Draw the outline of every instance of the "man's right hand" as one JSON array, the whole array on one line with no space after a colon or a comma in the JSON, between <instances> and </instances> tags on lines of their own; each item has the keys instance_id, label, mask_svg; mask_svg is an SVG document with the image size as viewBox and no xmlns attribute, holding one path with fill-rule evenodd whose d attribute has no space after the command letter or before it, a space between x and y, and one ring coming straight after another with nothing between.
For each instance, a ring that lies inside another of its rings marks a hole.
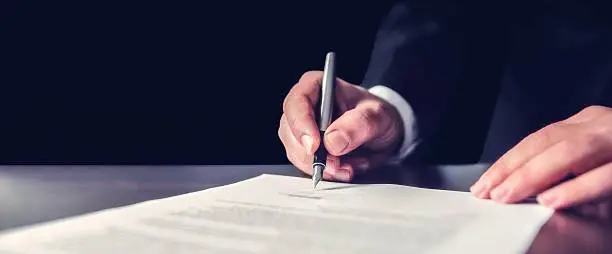
<instances>
[{"instance_id":1,"label":"man's right hand","mask_svg":"<svg viewBox=\"0 0 612 254\"><path fill-rule=\"evenodd\" d=\"M335 93L336 105L335 109L341 111L334 114L339 116L332 122L322 138L315 120L315 108L321 88L322 72L318 71L312 71L304 74L298 83L294 85L286 97L283 104L283 114L281 118L278 134L283 144L290 162L304 173L311 175L312 171L313 155L322 140L329 154L323 178L327 180L350 181L357 172L362 172L385 161L397 151L403 137L403 128L401 118L395 108L384 100L370 93L365 89L337 78Z\"/></svg>"}]
</instances>

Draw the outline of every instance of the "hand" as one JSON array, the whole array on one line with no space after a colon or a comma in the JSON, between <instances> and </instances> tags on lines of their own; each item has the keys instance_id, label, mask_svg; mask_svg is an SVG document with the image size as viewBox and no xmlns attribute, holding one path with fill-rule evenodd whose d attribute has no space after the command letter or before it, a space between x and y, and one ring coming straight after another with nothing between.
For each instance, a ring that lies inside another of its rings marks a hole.
<instances>
[{"instance_id":1,"label":"hand","mask_svg":"<svg viewBox=\"0 0 612 254\"><path fill-rule=\"evenodd\" d=\"M322 139L315 119L315 106L320 92L322 79L322 71L312 71L304 74L296 85L290 90L283 103L283 114L281 118L278 134L283 144L290 162L304 173L311 175L312 171L313 155L322 140L329 154L323 178L327 180L350 181L356 172L365 170L382 162L395 151L403 135L403 129L400 117L396 109L385 101L369 93L366 89L351 84L341 79L337 79L335 93L337 118L330 124ZM368 151L358 155L359 150Z\"/></svg>"},{"instance_id":2,"label":"hand","mask_svg":"<svg viewBox=\"0 0 612 254\"><path fill-rule=\"evenodd\" d=\"M490 198L501 203L509 203L518 202L533 195L537 195L537 199L540 204L556 209L562 209L580 204L596 202L612 195L612 109L599 106L591 106L565 120L550 125L530 135L505 154L488 169L474 185L471 190L475 195L481 198ZM570 174L577 176L571 180L555 184Z\"/></svg>"}]
</instances>

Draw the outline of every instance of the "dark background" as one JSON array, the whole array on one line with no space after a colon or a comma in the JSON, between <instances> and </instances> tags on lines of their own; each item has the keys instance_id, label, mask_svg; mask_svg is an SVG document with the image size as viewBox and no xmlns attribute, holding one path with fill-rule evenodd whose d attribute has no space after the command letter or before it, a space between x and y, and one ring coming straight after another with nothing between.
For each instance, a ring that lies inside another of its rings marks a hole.
<instances>
[{"instance_id":1,"label":"dark background","mask_svg":"<svg viewBox=\"0 0 612 254\"><path fill-rule=\"evenodd\" d=\"M6 1L1 9L1 56L2 68L0 78L0 163L44 164L49 163L120 164L283 164L287 162L277 131L283 97L304 71L322 68L326 51L334 50L339 56L338 76L359 84L367 67L376 30L392 5L392 1L347 1L216 1Z\"/></svg>"}]
</instances>

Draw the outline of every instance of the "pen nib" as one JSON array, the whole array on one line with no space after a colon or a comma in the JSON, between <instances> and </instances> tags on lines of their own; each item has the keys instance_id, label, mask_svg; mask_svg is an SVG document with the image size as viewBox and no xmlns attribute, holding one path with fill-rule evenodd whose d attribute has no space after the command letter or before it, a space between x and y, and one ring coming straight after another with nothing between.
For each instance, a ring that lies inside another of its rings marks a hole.
<instances>
[{"instance_id":1,"label":"pen nib","mask_svg":"<svg viewBox=\"0 0 612 254\"><path fill-rule=\"evenodd\" d=\"M313 182L313 189L316 189L317 184L321 181L322 177L323 166L317 165L314 167L312 178Z\"/></svg>"}]
</instances>

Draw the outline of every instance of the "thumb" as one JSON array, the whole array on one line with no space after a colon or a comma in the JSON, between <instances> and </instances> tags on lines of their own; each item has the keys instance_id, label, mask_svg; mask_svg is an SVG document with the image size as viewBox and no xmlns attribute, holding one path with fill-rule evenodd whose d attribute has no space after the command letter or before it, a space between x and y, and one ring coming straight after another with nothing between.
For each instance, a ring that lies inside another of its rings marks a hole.
<instances>
[{"instance_id":1,"label":"thumb","mask_svg":"<svg viewBox=\"0 0 612 254\"><path fill-rule=\"evenodd\" d=\"M324 143L328 151L335 156L340 156L348 153L363 145L373 150L380 150L389 146L398 135L397 131L393 124L391 116L389 113L390 107L379 101L375 100L368 100L359 103L355 108L347 111L331 124L327 130L324 137Z\"/></svg>"}]
</instances>

